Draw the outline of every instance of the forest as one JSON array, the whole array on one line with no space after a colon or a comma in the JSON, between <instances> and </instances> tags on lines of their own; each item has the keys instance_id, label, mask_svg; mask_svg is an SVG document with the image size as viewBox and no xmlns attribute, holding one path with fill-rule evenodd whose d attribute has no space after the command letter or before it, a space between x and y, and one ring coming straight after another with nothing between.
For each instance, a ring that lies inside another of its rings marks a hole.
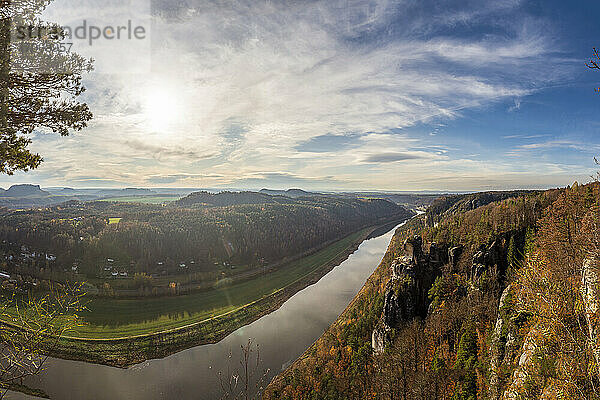
<instances>
[{"instance_id":1,"label":"forest","mask_svg":"<svg viewBox=\"0 0 600 400\"><path fill-rule=\"evenodd\" d=\"M397 231L382 262L344 313L305 354L270 384L264 397L270 399L439 399L465 400L488 399L597 399L600 382L599 357L598 256L600 213L600 183L595 182L585 185L575 184L565 189L523 193L511 198L446 214L451 205L415 218Z\"/></svg>"},{"instance_id":2,"label":"forest","mask_svg":"<svg viewBox=\"0 0 600 400\"><path fill-rule=\"evenodd\" d=\"M200 192L192 194L173 204L147 204L103 201L83 202L72 201L51 208L23 210L0 210L0 239L4 253L3 268L9 272L16 269L31 275L67 279L75 272L78 280L139 274L168 275L174 274L209 273L225 268L252 268L266 266L288 257L295 256L323 246L368 226L405 219L411 215L406 209L386 200L321 197L292 198L247 192L237 193L227 192L215 195Z\"/></svg>"}]
</instances>

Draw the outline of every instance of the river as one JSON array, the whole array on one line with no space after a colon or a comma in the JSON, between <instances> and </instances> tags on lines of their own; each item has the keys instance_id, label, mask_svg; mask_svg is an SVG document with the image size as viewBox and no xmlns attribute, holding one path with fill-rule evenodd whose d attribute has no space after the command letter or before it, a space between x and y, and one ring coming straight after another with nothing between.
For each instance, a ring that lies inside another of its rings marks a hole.
<instances>
[{"instance_id":1,"label":"river","mask_svg":"<svg viewBox=\"0 0 600 400\"><path fill-rule=\"evenodd\" d=\"M124 369L52 358L47 362L45 371L27 382L29 386L43 389L54 399L209 399L219 399L222 394L217 375L219 371L227 372L228 354L233 353L231 364L233 368L239 367L240 347L251 338L260 346L261 370L269 369L267 380L283 370L305 351L341 313L360 289L382 259L395 229L391 229L379 236L365 240L351 256L314 284L296 293L277 310L234 332L217 344L197 346L158 360L152 360ZM7 399L28 399L33 398L19 393L9 393Z\"/></svg>"}]
</instances>

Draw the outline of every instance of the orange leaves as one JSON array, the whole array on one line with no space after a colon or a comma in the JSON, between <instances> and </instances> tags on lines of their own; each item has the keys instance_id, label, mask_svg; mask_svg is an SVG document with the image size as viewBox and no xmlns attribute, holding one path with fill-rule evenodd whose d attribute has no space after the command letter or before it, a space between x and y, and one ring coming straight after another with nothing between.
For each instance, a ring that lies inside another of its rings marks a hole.
<instances>
[{"instance_id":1,"label":"orange leaves","mask_svg":"<svg viewBox=\"0 0 600 400\"><path fill-rule=\"evenodd\" d=\"M586 394L598 381L598 368L594 364L593 350L589 345L589 334L586 324L586 310L582 293L582 272L585 266L584 260L597 255L596 247L600 217L597 207L599 197L599 186L597 182L586 186L576 185L565 190L545 212L538 225L537 247L518 274L515 286L516 309L529 314L529 320L526 328L545 364L530 372L530 377L544 396L551 393L568 398L587 398ZM552 374L548 377L545 369L547 364L552 366Z\"/></svg>"}]
</instances>

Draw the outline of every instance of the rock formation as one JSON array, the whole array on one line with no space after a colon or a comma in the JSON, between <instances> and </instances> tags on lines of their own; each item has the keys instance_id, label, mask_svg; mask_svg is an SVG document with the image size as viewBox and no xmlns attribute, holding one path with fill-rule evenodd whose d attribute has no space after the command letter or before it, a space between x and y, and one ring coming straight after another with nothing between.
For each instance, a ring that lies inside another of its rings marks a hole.
<instances>
[{"instance_id":1,"label":"rock formation","mask_svg":"<svg viewBox=\"0 0 600 400\"><path fill-rule=\"evenodd\" d=\"M435 279L441 272L444 265L449 265L451 271L455 271L463 251L463 245L450 246L445 243L431 243L426 254L423 249L423 241L420 236L416 235L405 239L402 248L405 255L396 258L390 263L391 277L385 288L384 297L384 305L381 317L372 334L372 347L375 353L382 353L393 338L393 330L405 321L418 317L426 317L429 311L429 302L428 293ZM472 279L478 279L486 272L497 268L502 269L505 265L504 249L502 243L504 242L501 238L488 245L483 245L473 255L470 273ZM500 319L497 323L498 336L502 332L505 324L504 320ZM498 355L498 363L502 362L503 353ZM502 308L506 294L500 304ZM502 353L506 343L502 343ZM506 336L500 339L506 340Z\"/></svg>"},{"instance_id":2,"label":"rock formation","mask_svg":"<svg viewBox=\"0 0 600 400\"><path fill-rule=\"evenodd\" d=\"M600 332L600 278L595 260L591 259L586 259L582 269L582 280L581 289L585 310L586 319L589 335L590 343L596 361L600 366L600 340L599 336Z\"/></svg>"},{"instance_id":3,"label":"rock formation","mask_svg":"<svg viewBox=\"0 0 600 400\"><path fill-rule=\"evenodd\" d=\"M455 271L458 264L458 261L461 255L463 250L463 246L462 245L458 245L458 246L451 247L448 251L448 257L449 263L452 269L452 271Z\"/></svg>"},{"instance_id":4,"label":"rock formation","mask_svg":"<svg viewBox=\"0 0 600 400\"><path fill-rule=\"evenodd\" d=\"M534 355L538 347L537 341L540 335L540 333L535 329L531 329L525 337L518 362L510 380L509 385L502 397L503 400L516 400L522 398L521 394L524 390L530 370L534 368Z\"/></svg>"},{"instance_id":5,"label":"rock formation","mask_svg":"<svg viewBox=\"0 0 600 400\"><path fill-rule=\"evenodd\" d=\"M422 250L422 238L416 234L413 238L407 238L404 243L403 248L407 255L413 263L417 264L421 260L423 255Z\"/></svg>"},{"instance_id":6,"label":"rock formation","mask_svg":"<svg viewBox=\"0 0 600 400\"><path fill-rule=\"evenodd\" d=\"M434 242L430 244L429 253L429 263L433 266L439 268L444 265L448 263L449 250L447 244L444 243L440 244Z\"/></svg>"},{"instance_id":7,"label":"rock formation","mask_svg":"<svg viewBox=\"0 0 600 400\"><path fill-rule=\"evenodd\" d=\"M504 264L505 258L503 255L503 250L498 240L494 240L489 246L483 246L473 255L471 271L471 279L477 279L485 272L491 268L500 266Z\"/></svg>"},{"instance_id":8,"label":"rock formation","mask_svg":"<svg viewBox=\"0 0 600 400\"><path fill-rule=\"evenodd\" d=\"M440 255L439 247L433 246L433 253L424 254L422 250L422 240L420 236L415 236L406 240L403 247L406 254L393 260L390 266L392 276L386 286L384 297L384 306L380 320L372 333L372 347L375 353L382 353L387 345L391 342L393 329L401 323L412 319L418 316L424 317L427 313L428 303L427 293L439 271L438 265L445 260L446 249L443 251L444 255Z\"/></svg>"},{"instance_id":9,"label":"rock formation","mask_svg":"<svg viewBox=\"0 0 600 400\"><path fill-rule=\"evenodd\" d=\"M503 378L501 368L511 363L515 357L519 349L518 342L518 333L514 325L511 306L509 303L509 298L512 294L512 286L508 285L504 290L501 295L498 307L498 315L492 336L489 350L490 358L490 375L489 398L493 400L501 399L502 393L502 388L506 382L502 382Z\"/></svg>"}]
</instances>

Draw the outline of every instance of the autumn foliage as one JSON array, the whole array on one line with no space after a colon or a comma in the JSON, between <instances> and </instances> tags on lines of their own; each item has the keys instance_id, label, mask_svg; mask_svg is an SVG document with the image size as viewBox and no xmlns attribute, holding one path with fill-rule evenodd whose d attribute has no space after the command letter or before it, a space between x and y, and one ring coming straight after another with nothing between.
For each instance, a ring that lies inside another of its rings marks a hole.
<instances>
[{"instance_id":1,"label":"autumn foliage","mask_svg":"<svg viewBox=\"0 0 600 400\"><path fill-rule=\"evenodd\" d=\"M596 266L600 248L600 183L591 183L558 190L527 194L445 217L433 227L427 225L423 217L414 219L396 233L379 267L344 313L304 355L270 385L265 395L266 399L469 399L598 399L600 348L598 344L600 298L595 283L600 287ZM456 266L446 265L429 290L429 311L426 318L403 322L393 332L394 339L383 354L375 355L371 350L371 333L381 315L384 294L392 260L403 253L403 239L416 234L422 235L425 248L432 243L465 246ZM492 245L496 246L501 257L480 276L473 273L474 256Z\"/></svg>"}]
</instances>

